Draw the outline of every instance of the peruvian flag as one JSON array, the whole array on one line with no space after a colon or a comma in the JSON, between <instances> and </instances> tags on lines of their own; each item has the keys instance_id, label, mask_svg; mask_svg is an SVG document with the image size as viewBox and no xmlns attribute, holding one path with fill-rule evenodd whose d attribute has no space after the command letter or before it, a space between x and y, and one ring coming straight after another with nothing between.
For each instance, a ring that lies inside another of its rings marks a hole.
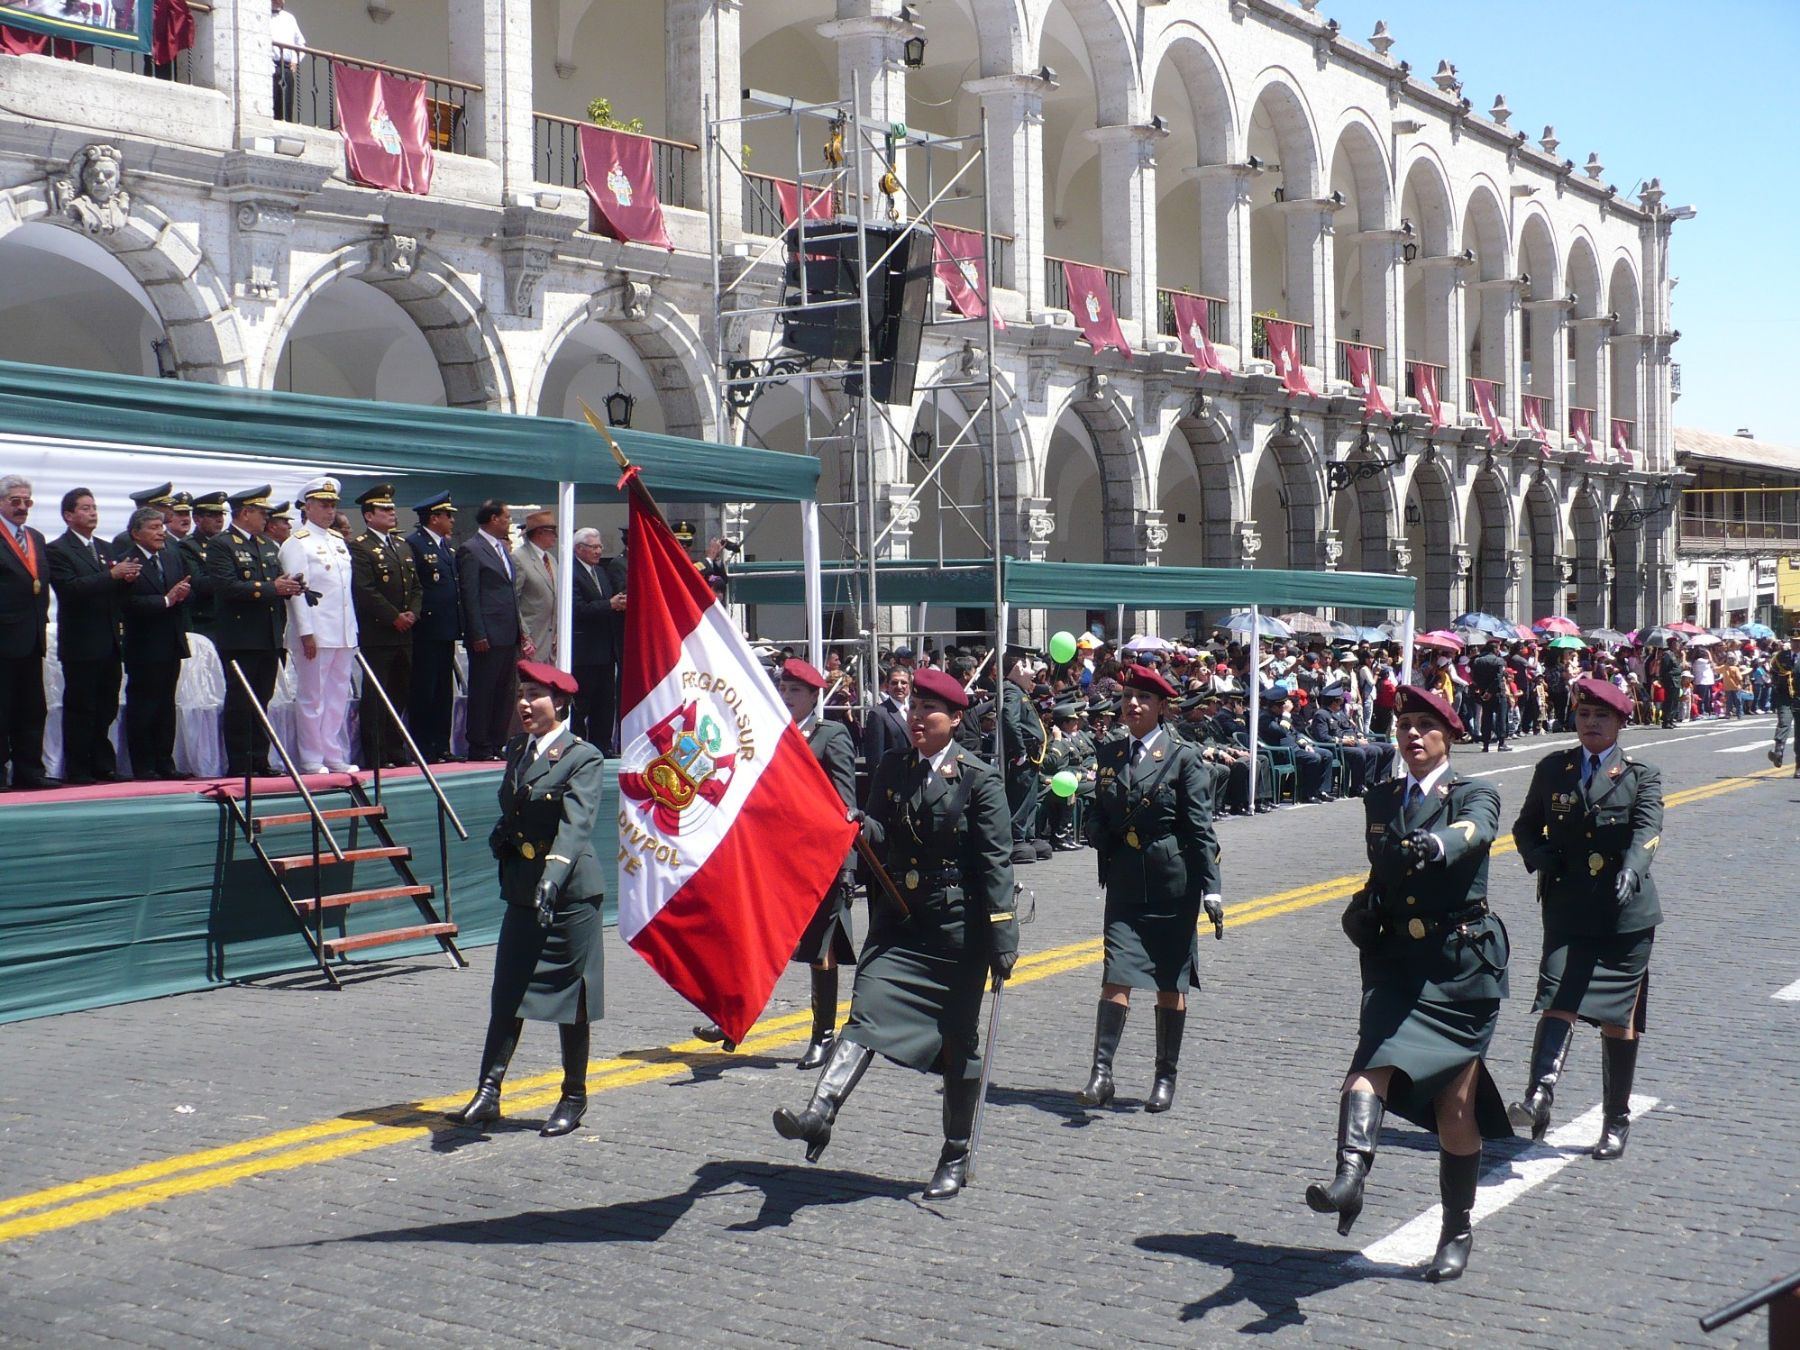
<instances>
[{"instance_id":1,"label":"peruvian flag","mask_svg":"<svg viewBox=\"0 0 1800 1350\"><path fill-rule=\"evenodd\" d=\"M1525 395L1522 400L1522 414L1530 437L1540 445L1542 454L1548 456L1550 449L1545 423L1547 400L1539 396Z\"/></svg>"},{"instance_id":2,"label":"peruvian flag","mask_svg":"<svg viewBox=\"0 0 1800 1350\"><path fill-rule=\"evenodd\" d=\"M835 200L833 191L829 186L810 187L806 189L806 216L808 220L829 220L835 215ZM784 225L791 228L799 219L800 188L797 183L784 180L776 180L775 185Z\"/></svg>"},{"instance_id":3,"label":"peruvian flag","mask_svg":"<svg viewBox=\"0 0 1800 1350\"><path fill-rule=\"evenodd\" d=\"M712 1019L732 1041L742 1041L760 1014L819 902L837 876L856 834L836 790L820 767L747 643L657 511L633 491L622 689L618 896L618 932L669 985Z\"/></svg>"},{"instance_id":4,"label":"peruvian flag","mask_svg":"<svg viewBox=\"0 0 1800 1350\"><path fill-rule=\"evenodd\" d=\"M1189 356L1196 369L1228 376L1232 373L1219 356L1210 339L1209 301L1206 297L1182 292L1172 292L1170 296L1174 317L1176 333L1183 349Z\"/></svg>"},{"instance_id":5,"label":"peruvian flag","mask_svg":"<svg viewBox=\"0 0 1800 1350\"><path fill-rule=\"evenodd\" d=\"M1571 408L1569 416L1569 430L1571 436L1590 459L1594 458L1592 411L1584 408Z\"/></svg>"},{"instance_id":6,"label":"peruvian flag","mask_svg":"<svg viewBox=\"0 0 1800 1350\"><path fill-rule=\"evenodd\" d=\"M1349 374L1352 385L1364 394L1364 415L1380 414L1392 416L1392 412L1381 392L1374 376L1372 348L1359 344L1345 344Z\"/></svg>"},{"instance_id":7,"label":"peruvian flag","mask_svg":"<svg viewBox=\"0 0 1800 1350\"><path fill-rule=\"evenodd\" d=\"M944 286L952 307L965 318L978 319L985 317L988 310L988 265L987 236L982 233L937 225L934 229L934 267L937 276ZM997 312L994 317L995 328L1005 328Z\"/></svg>"},{"instance_id":8,"label":"peruvian flag","mask_svg":"<svg viewBox=\"0 0 1800 1350\"><path fill-rule=\"evenodd\" d=\"M1420 362L1410 362L1409 369L1413 382L1414 396L1430 419L1430 426L1435 429L1445 426L1445 420L1436 380L1436 370L1431 364Z\"/></svg>"},{"instance_id":9,"label":"peruvian flag","mask_svg":"<svg viewBox=\"0 0 1800 1350\"><path fill-rule=\"evenodd\" d=\"M349 176L366 186L421 195L429 194L435 167L435 155L429 143L425 84L382 72L333 62L332 69L337 118L344 140Z\"/></svg>"},{"instance_id":10,"label":"peruvian flag","mask_svg":"<svg viewBox=\"0 0 1800 1350\"><path fill-rule=\"evenodd\" d=\"M1611 422L1611 441L1612 447L1623 462L1629 465L1633 462L1633 452L1631 444L1631 423L1626 419L1613 418Z\"/></svg>"},{"instance_id":11,"label":"peruvian flag","mask_svg":"<svg viewBox=\"0 0 1800 1350\"><path fill-rule=\"evenodd\" d=\"M1501 445L1507 438L1497 411L1497 386L1496 382L1470 377L1469 384L1476 409L1488 432L1488 438L1491 445Z\"/></svg>"},{"instance_id":12,"label":"peruvian flag","mask_svg":"<svg viewBox=\"0 0 1800 1350\"><path fill-rule=\"evenodd\" d=\"M1291 394L1314 396L1315 392L1306 380L1298 352L1297 330L1293 323L1271 318L1264 320L1269 355L1284 388Z\"/></svg>"},{"instance_id":13,"label":"peruvian flag","mask_svg":"<svg viewBox=\"0 0 1800 1350\"><path fill-rule=\"evenodd\" d=\"M1108 289L1105 270L1098 266L1064 261L1063 266L1069 303L1078 327L1096 355L1108 349L1118 349L1130 361L1133 354L1124 336Z\"/></svg>"},{"instance_id":14,"label":"peruvian flag","mask_svg":"<svg viewBox=\"0 0 1800 1350\"><path fill-rule=\"evenodd\" d=\"M653 145L650 137L589 125L581 126L579 138L585 188L592 205L592 223L596 231L618 240L648 243L673 251L674 245L668 236L655 182Z\"/></svg>"}]
</instances>

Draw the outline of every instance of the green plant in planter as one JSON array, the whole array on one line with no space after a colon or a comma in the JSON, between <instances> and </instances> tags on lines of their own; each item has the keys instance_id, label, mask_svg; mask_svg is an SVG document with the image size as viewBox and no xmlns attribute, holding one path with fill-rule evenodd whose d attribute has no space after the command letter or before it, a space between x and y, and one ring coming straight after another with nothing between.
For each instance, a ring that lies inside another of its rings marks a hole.
<instances>
[{"instance_id":1,"label":"green plant in planter","mask_svg":"<svg viewBox=\"0 0 1800 1350\"><path fill-rule=\"evenodd\" d=\"M610 99L600 96L589 103L588 112L591 121L600 127L642 135L645 129L643 118L632 118L628 122L618 120L614 114Z\"/></svg>"},{"instance_id":2,"label":"green plant in planter","mask_svg":"<svg viewBox=\"0 0 1800 1350\"><path fill-rule=\"evenodd\" d=\"M1280 316L1275 310L1253 312L1251 331L1252 350L1256 352L1266 352L1268 343L1267 320L1279 320Z\"/></svg>"}]
</instances>

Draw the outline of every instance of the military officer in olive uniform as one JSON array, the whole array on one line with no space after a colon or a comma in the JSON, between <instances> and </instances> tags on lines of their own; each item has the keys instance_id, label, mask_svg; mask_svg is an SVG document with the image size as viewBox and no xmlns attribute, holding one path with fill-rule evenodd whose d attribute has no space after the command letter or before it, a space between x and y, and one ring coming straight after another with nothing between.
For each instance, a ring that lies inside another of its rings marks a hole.
<instances>
[{"instance_id":1,"label":"military officer in olive uniform","mask_svg":"<svg viewBox=\"0 0 1800 1350\"><path fill-rule=\"evenodd\" d=\"M194 632L211 637L214 618L212 599L215 584L208 574L208 550L210 545L226 528L227 493L219 491L188 498L194 526L193 531L174 542L192 582L189 604L189 620Z\"/></svg>"},{"instance_id":2,"label":"military officer in olive uniform","mask_svg":"<svg viewBox=\"0 0 1800 1350\"><path fill-rule=\"evenodd\" d=\"M1217 750L1210 712L1212 696L1206 692L1195 692L1179 700L1175 706L1181 715L1171 726L1176 738L1194 747L1201 757L1203 771L1211 792L1211 810L1215 819L1226 813L1228 792L1232 778L1231 768Z\"/></svg>"},{"instance_id":3,"label":"military officer in olive uniform","mask_svg":"<svg viewBox=\"0 0 1800 1350\"><path fill-rule=\"evenodd\" d=\"M265 485L228 496L232 524L207 544L205 576L211 585L215 615L211 636L225 669L224 739L229 776L270 773L268 737L241 684L228 668L234 660L248 679L258 703L266 710L278 678L287 600L304 592L303 581L283 571L280 550L265 537L272 488Z\"/></svg>"},{"instance_id":4,"label":"military officer in olive uniform","mask_svg":"<svg viewBox=\"0 0 1800 1350\"><path fill-rule=\"evenodd\" d=\"M809 1104L803 1111L776 1110L774 1127L784 1138L805 1140L808 1161L816 1161L829 1142L837 1114L876 1052L911 1068L942 1074L944 1146L925 1198L942 1199L959 1193L966 1178L982 1065L978 1023L987 974L1000 983L1010 974L1017 951L1010 818L1002 775L952 740L969 697L957 679L928 668L916 677L909 709L910 749L889 750L875 770L861 827L906 904L904 916L878 888L872 892L871 929L860 956L849 1021L831 1048Z\"/></svg>"},{"instance_id":5,"label":"military officer in olive uniform","mask_svg":"<svg viewBox=\"0 0 1800 1350\"><path fill-rule=\"evenodd\" d=\"M1449 763L1451 743L1466 731L1451 705L1435 692L1409 685L1396 691L1396 742L1407 773L1374 788L1364 798L1369 876L1344 913L1342 926L1360 953L1362 991L1358 1043L1341 1090L1335 1178L1307 1188L1306 1201L1315 1212L1337 1214L1339 1234L1348 1234L1361 1209L1385 1110L1390 1109L1439 1137L1439 1186L1443 1212L1438 1248L1424 1275L1432 1283L1461 1276L1472 1248L1472 1216L1484 1138L1511 1138L1506 1107L1483 1061L1506 997L1509 944L1504 926L1487 906L1488 857L1499 823L1499 794L1493 786L1459 777Z\"/></svg>"},{"instance_id":6,"label":"military officer in olive uniform","mask_svg":"<svg viewBox=\"0 0 1800 1350\"><path fill-rule=\"evenodd\" d=\"M351 583L360 651L397 713L405 717L411 688L413 633L422 606L422 591L412 550L395 531L397 513L391 484L378 484L358 496L366 528L350 541ZM396 766L408 761L403 737L376 693L365 689L359 710L362 764Z\"/></svg>"},{"instance_id":7,"label":"military officer in olive uniform","mask_svg":"<svg viewBox=\"0 0 1800 1350\"><path fill-rule=\"evenodd\" d=\"M1127 735L1111 740L1099 749L1095 801L1088 819L1089 839L1097 851L1099 881L1105 892L1105 957L1090 1079L1076 1099L1085 1107L1105 1106L1114 1096L1113 1059L1125 1025L1132 988L1155 990L1155 1069L1146 1111L1163 1112L1172 1106L1185 1021L1187 992L1197 981L1197 925L1203 910L1222 936L1223 914L1220 850L1211 815L1212 787L1196 748L1170 735L1161 720L1177 693L1159 673L1144 665L1131 665L1124 673L1121 712Z\"/></svg>"},{"instance_id":8,"label":"military officer in olive uniform","mask_svg":"<svg viewBox=\"0 0 1800 1350\"><path fill-rule=\"evenodd\" d=\"M1054 734L1046 750L1040 770L1044 786L1040 801L1040 812L1044 818L1044 834L1050 841L1053 851L1078 851L1085 846L1077 836L1075 820L1078 806L1086 807L1092 801L1094 748L1081 723L1086 704L1077 696L1054 705L1050 713ZM1062 771L1074 774L1077 780L1076 792L1067 798L1056 795L1048 785Z\"/></svg>"},{"instance_id":9,"label":"military officer in olive uniform","mask_svg":"<svg viewBox=\"0 0 1800 1350\"><path fill-rule=\"evenodd\" d=\"M1514 837L1527 870L1536 874L1545 932L1534 1011L1542 1015L1535 1031L1527 1094L1511 1108L1512 1123L1540 1139L1548 1128L1555 1088L1565 1064L1576 1017L1602 1028L1603 1134L1591 1155L1602 1160L1621 1157L1628 1137L1630 1100L1641 1033L1645 1025L1651 950L1662 915L1650 871L1662 830L1663 802L1659 770L1624 753L1618 737L1633 713L1630 696L1607 681L1584 677L1570 686L1579 748L1553 753L1539 762L1514 827Z\"/></svg>"},{"instance_id":10,"label":"military officer in olive uniform","mask_svg":"<svg viewBox=\"0 0 1800 1350\"><path fill-rule=\"evenodd\" d=\"M1005 677L1000 682L1000 721L1006 760L1004 772L1008 804L1012 814L1012 862L1016 865L1030 864L1049 856L1047 848L1040 856L1036 840L1038 768L1044 757L1047 741L1043 723L1029 697L1031 677L1026 664L1027 650L1012 651Z\"/></svg>"},{"instance_id":11,"label":"military officer in olive uniform","mask_svg":"<svg viewBox=\"0 0 1800 1350\"><path fill-rule=\"evenodd\" d=\"M600 750L569 732L566 718L577 686L572 676L540 662L518 661L519 712L525 732L508 743L499 797L501 812L488 841L499 864L499 883L505 906L496 953L490 1013L477 1090L468 1103L448 1118L459 1124L483 1125L500 1118L500 1087L527 1018L558 1024L564 1077L560 1100L539 1133L553 1137L574 1131L585 1111L590 1019L602 1015L602 907L605 874L593 850L592 832L600 809L606 767Z\"/></svg>"}]
</instances>

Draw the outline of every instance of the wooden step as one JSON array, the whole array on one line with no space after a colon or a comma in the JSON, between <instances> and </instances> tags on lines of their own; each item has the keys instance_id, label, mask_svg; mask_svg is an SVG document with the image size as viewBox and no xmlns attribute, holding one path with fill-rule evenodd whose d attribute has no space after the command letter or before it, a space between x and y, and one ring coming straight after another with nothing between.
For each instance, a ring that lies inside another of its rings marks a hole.
<instances>
[{"instance_id":1,"label":"wooden step","mask_svg":"<svg viewBox=\"0 0 1800 1350\"><path fill-rule=\"evenodd\" d=\"M374 846L362 848L345 849L341 860L325 850L318 854L308 853L274 857L270 859L270 865L278 874L320 866L387 858L410 859L412 850L405 846Z\"/></svg>"},{"instance_id":2,"label":"wooden step","mask_svg":"<svg viewBox=\"0 0 1800 1350\"><path fill-rule=\"evenodd\" d=\"M459 931L455 923L440 922L424 924L339 938L327 938L323 945L325 954L328 959L340 956L348 952L371 947L431 937L452 937Z\"/></svg>"},{"instance_id":3,"label":"wooden step","mask_svg":"<svg viewBox=\"0 0 1800 1350\"><path fill-rule=\"evenodd\" d=\"M355 818L373 818L385 816L385 807L377 805L369 805L320 810L320 816L326 821ZM252 827L258 831L285 825L309 823L313 818L308 812L301 812L252 817Z\"/></svg>"},{"instance_id":4,"label":"wooden step","mask_svg":"<svg viewBox=\"0 0 1800 1350\"><path fill-rule=\"evenodd\" d=\"M294 909L303 915L312 915L319 906L328 910L344 908L363 903L396 898L407 898L430 895L432 887L421 884L417 885L399 885L323 895L318 902L310 898L295 898Z\"/></svg>"}]
</instances>

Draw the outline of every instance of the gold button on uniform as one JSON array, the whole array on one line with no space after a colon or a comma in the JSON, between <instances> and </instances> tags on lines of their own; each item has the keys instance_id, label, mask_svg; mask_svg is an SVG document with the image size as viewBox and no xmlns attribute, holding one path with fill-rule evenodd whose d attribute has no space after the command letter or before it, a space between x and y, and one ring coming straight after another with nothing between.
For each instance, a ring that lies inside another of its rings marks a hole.
<instances>
[{"instance_id":1,"label":"gold button on uniform","mask_svg":"<svg viewBox=\"0 0 1800 1350\"><path fill-rule=\"evenodd\" d=\"M1597 852L1589 855L1588 863L1591 875L1599 876L1605 865L1605 858Z\"/></svg>"},{"instance_id":2,"label":"gold button on uniform","mask_svg":"<svg viewBox=\"0 0 1800 1350\"><path fill-rule=\"evenodd\" d=\"M1426 927L1422 920L1415 916L1408 921L1407 930L1410 936L1416 940L1424 939L1426 932Z\"/></svg>"},{"instance_id":3,"label":"gold button on uniform","mask_svg":"<svg viewBox=\"0 0 1800 1350\"><path fill-rule=\"evenodd\" d=\"M530 841L519 844L519 852L523 858L529 861L535 859L536 854L536 850L534 846Z\"/></svg>"},{"instance_id":4,"label":"gold button on uniform","mask_svg":"<svg viewBox=\"0 0 1800 1350\"><path fill-rule=\"evenodd\" d=\"M1416 896L1410 896L1405 897L1405 903L1409 906L1414 906L1417 902Z\"/></svg>"},{"instance_id":5,"label":"gold button on uniform","mask_svg":"<svg viewBox=\"0 0 1800 1350\"><path fill-rule=\"evenodd\" d=\"M905 874L904 881L905 885L908 890L915 890L919 887L920 881L920 874L915 870L910 870Z\"/></svg>"}]
</instances>

